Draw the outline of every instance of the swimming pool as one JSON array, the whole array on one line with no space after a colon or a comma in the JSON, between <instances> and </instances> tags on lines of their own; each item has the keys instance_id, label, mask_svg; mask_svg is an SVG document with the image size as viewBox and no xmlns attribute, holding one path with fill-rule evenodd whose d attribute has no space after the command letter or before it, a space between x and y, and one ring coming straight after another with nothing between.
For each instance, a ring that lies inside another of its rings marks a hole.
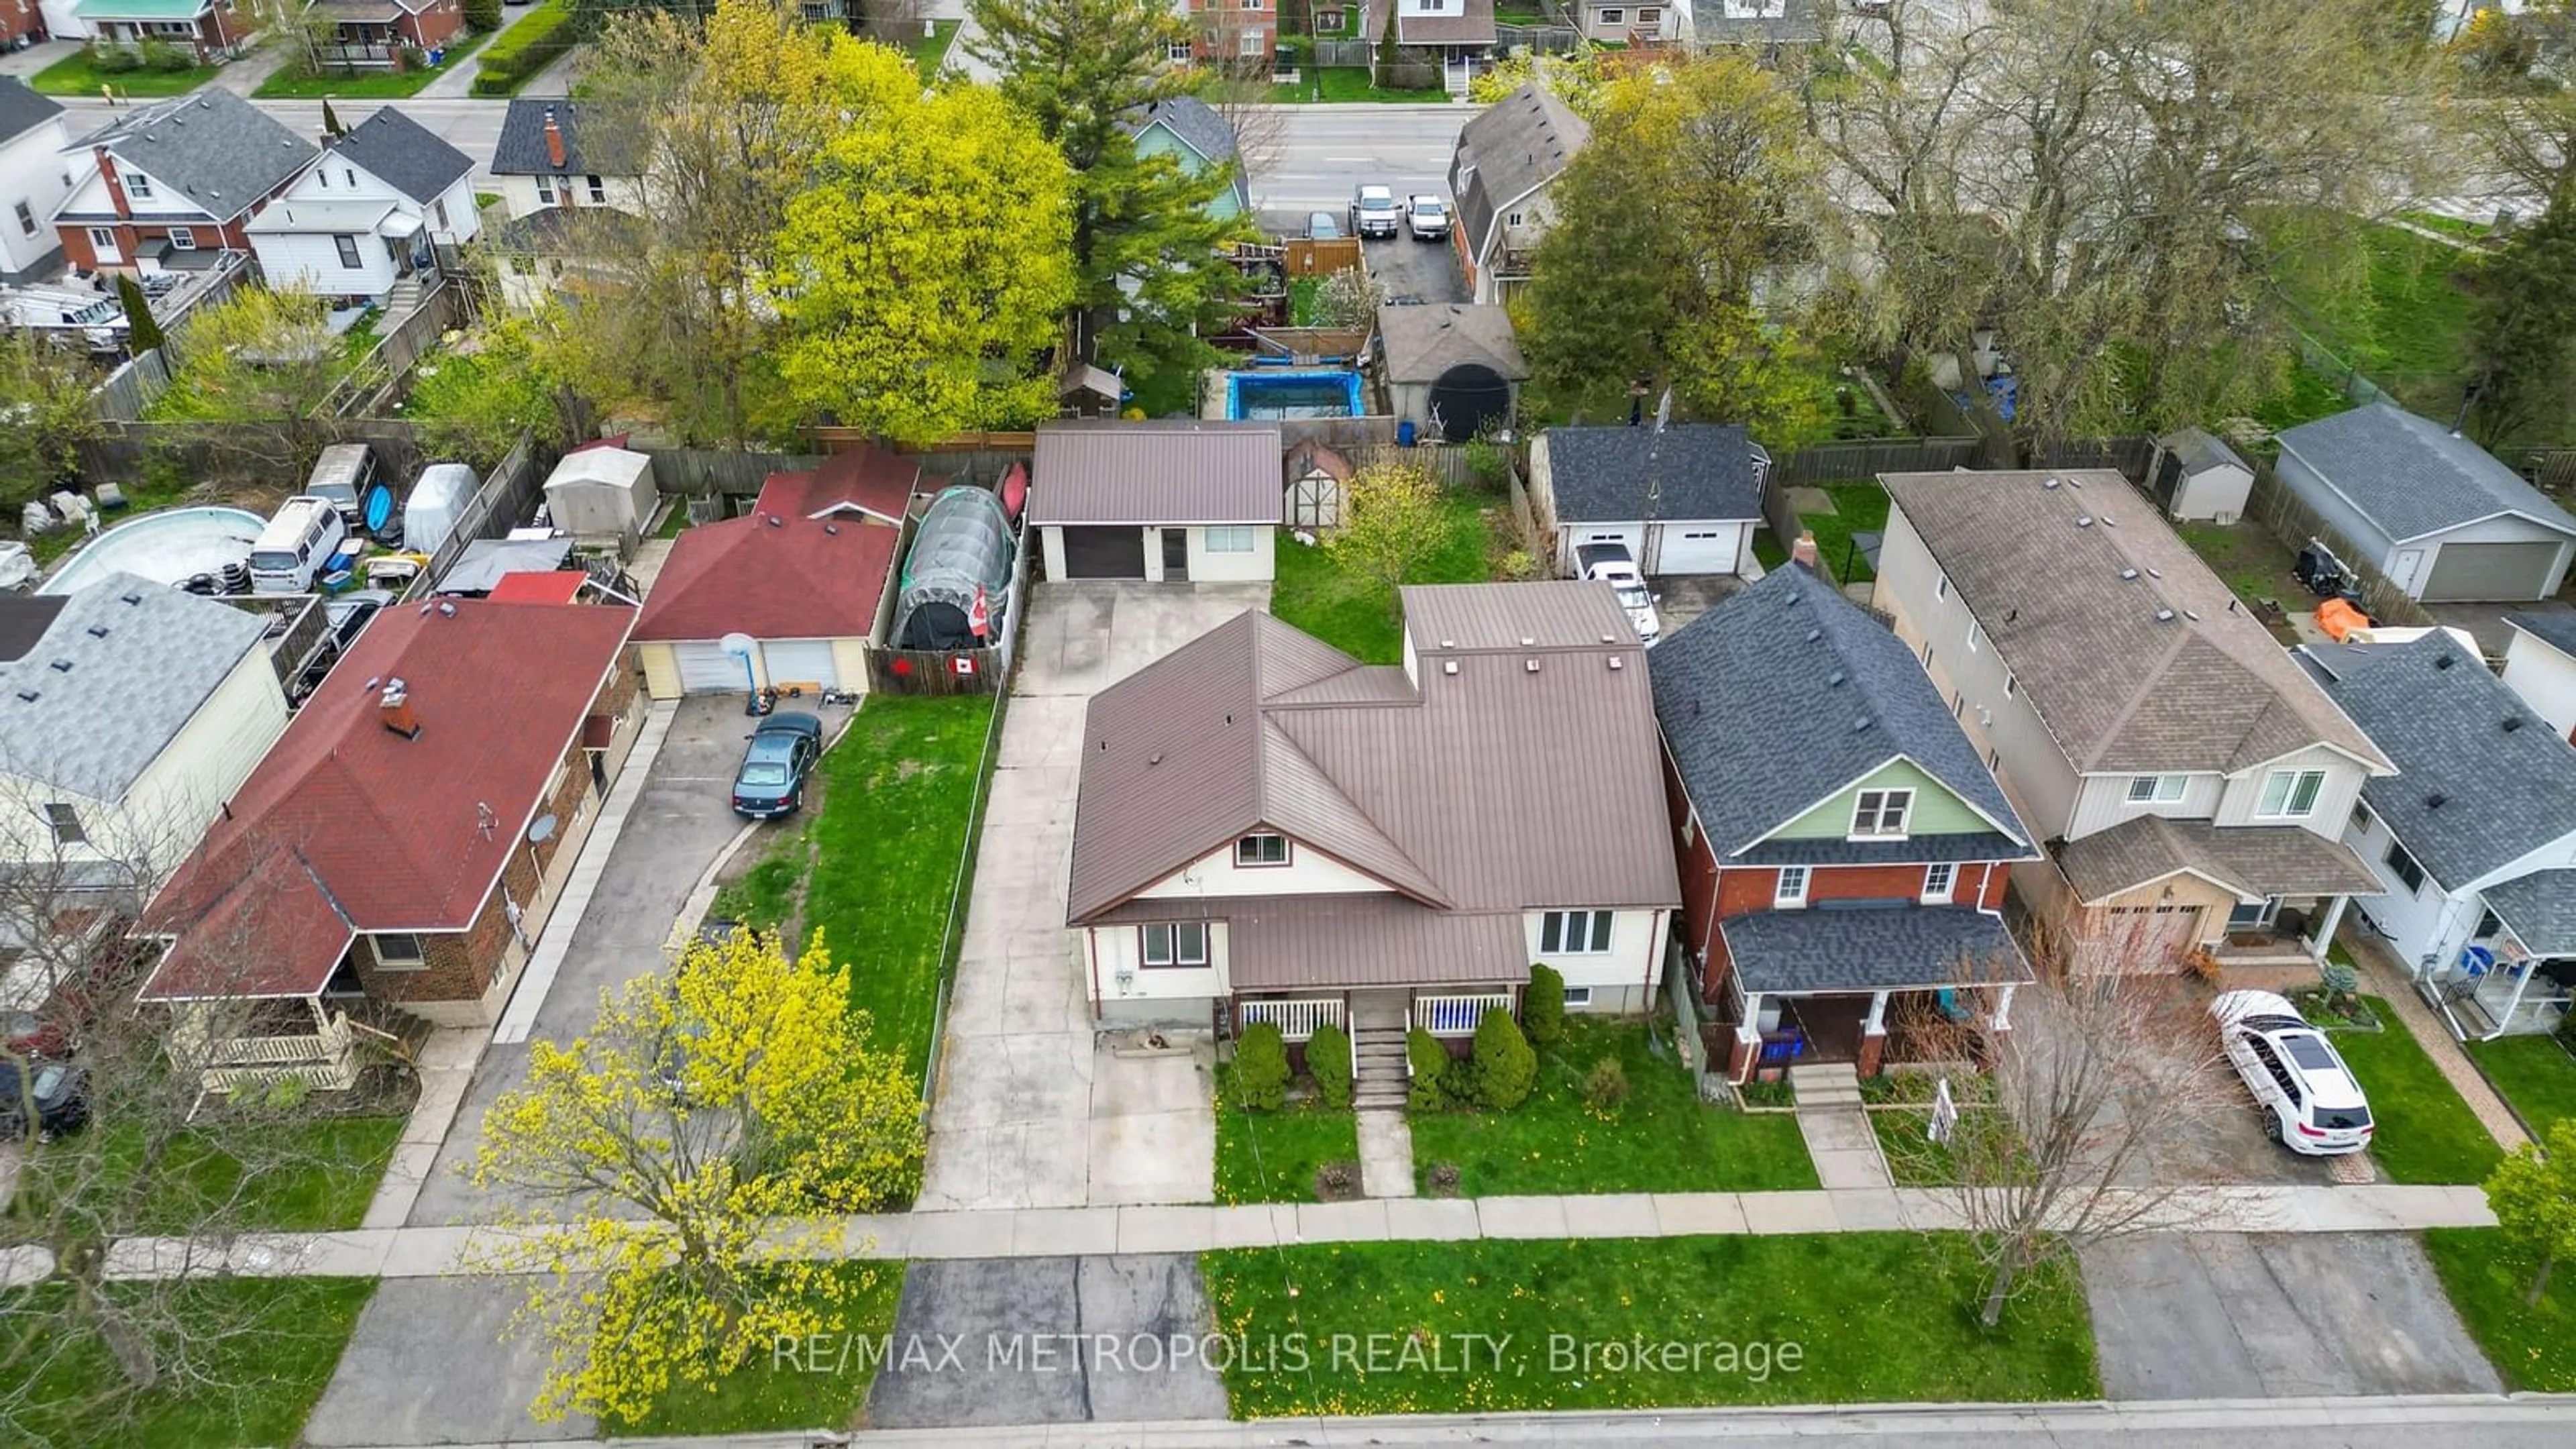
<instances>
[{"instance_id":1,"label":"swimming pool","mask_svg":"<svg viewBox=\"0 0 2576 1449\"><path fill-rule=\"evenodd\" d=\"M170 509L137 517L110 527L85 545L39 587L38 593L53 595L71 594L115 572L131 573L160 584L176 585L199 573L216 573L227 563L244 563L267 519L248 510L221 506L197 506Z\"/></svg>"},{"instance_id":2,"label":"swimming pool","mask_svg":"<svg viewBox=\"0 0 2576 1449\"><path fill-rule=\"evenodd\" d=\"M1228 373L1226 417L1237 420L1259 420L1362 416L1361 379L1357 371L1307 369Z\"/></svg>"}]
</instances>

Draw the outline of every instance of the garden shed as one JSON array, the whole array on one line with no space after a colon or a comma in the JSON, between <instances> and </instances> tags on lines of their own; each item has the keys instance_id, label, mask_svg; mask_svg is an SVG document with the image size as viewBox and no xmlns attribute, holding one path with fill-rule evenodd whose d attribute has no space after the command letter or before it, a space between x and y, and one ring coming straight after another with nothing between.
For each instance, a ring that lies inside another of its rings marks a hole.
<instances>
[{"instance_id":1,"label":"garden shed","mask_svg":"<svg viewBox=\"0 0 2576 1449\"><path fill-rule=\"evenodd\" d=\"M659 499L650 456L607 441L567 452L542 487L553 526L578 538L633 540L648 523Z\"/></svg>"},{"instance_id":2,"label":"garden shed","mask_svg":"<svg viewBox=\"0 0 2576 1449\"><path fill-rule=\"evenodd\" d=\"M903 564L890 641L896 648L945 651L977 648L999 640L1010 625L1006 613L1016 548L1002 504L989 490L957 485L938 493L920 522L913 545ZM980 635L974 626L979 599L986 619Z\"/></svg>"},{"instance_id":3,"label":"garden shed","mask_svg":"<svg viewBox=\"0 0 2576 1449\"><path fill-rule=\"evenodd\" d=\"M2233 523L2243 514L2253 482L2253 470L2231 447L2203 429L2185 428L2157 440L2158 454L2154 465L2152 488L2155 498L2172 519Z\"/></svg>"}]
</instances>

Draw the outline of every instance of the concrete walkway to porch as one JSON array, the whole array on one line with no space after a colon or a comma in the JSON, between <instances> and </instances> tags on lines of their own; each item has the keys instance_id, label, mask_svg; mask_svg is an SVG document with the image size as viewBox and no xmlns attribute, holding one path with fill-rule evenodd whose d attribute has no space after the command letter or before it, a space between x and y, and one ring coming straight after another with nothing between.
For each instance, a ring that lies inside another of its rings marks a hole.
<instances>
[{"instance_id":1,"label":"concrete walkway to porch","mask_svg":"<svg viewBox=\"0 0 2576 1449\"><path fill-rule=\"evenodd\" d=\"M2434 1009L2418 993L2406 968L2380 939L2347 925L2338 938L2360 969L2363 990L2388 1002L2392 1011L2503 1149L2509 1152L2531 1140L2528 1131L2484 1077Z\"/></svg>"},{"instance_id":2,"label":"concrete walkway to porch","mask_svg":"<svg viewBox=\"0 0 2576 1449\"><path fill-rule=\"evenodd\" d=\"M1885 1190L1892 1186L1892 1178L1863 1105L1857 1072L1850 1063L1794 1065L1788 1071L1795 1098L1795 1115L1822 1187L1829 1191Z\"/></svg>"},{"instance_id":3,"label":"concrete walkway to porch","mask_svg":"<svg viewBox=\"0 0 2576 1449\"><path fill-rule=\"evenodd\" d=\"M1363 1194L1370 1198L1410 1198L1416 1196L1415 1162L1408 1120L1402 1110L1365 1110L1357 1113L1356 1122Z\"/></svg>"}]
</instances>

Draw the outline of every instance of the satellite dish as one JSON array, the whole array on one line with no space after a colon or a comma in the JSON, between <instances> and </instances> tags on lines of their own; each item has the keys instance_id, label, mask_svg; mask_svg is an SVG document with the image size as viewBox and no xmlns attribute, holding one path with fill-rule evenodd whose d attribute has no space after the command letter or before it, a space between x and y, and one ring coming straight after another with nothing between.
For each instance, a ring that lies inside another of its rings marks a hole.
<instances>
[{"instance_id":1,"label":"satellite dish","mask_svg":"<svg viewBox=\"0 0 2576 1449\"><path fill-rule=\"evenodd\" d=\"M729 655L739 658L748 659L755 650L756 645L752 637L742 633L736 632L724 635L719 642L722 650Z\"/></svg>"},{"instance_id":2,"label":"satellite dish","mask_svg":"<svg viewBox=\"0 0 2576 1449\"><path fill-rule=\"evenodd\" d=\"M541 843L553 837L558 829L558 817L551 812L539 816L531 822L527 832L527 838L531 844Z\"/></svg>"}]
</instances>

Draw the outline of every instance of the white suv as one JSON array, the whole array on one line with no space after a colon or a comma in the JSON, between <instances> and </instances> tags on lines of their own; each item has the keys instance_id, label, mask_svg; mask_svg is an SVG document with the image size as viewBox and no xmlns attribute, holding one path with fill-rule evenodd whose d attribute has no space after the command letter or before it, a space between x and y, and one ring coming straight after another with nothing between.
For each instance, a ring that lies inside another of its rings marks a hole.
<instances>
[{"instance_id":1,"label":"white suv","mask_svg":"<svg viewBox=\"0 0 2576 1449\"><path fill-rule=\"evenodd\" d=\"M2226 1055L2264 1113L2266 1134L2299 1154L2321 1156L2344 1155L2370 1146L2374 1125L2361 1088L2326 1038L2308 1024L2285 998L2271 992L2240 990L2221 993L2211 1004Z\"/></svg>"},{"instance_id":2,"label":"white suv","mask_svg":"<svg viewBox=\"0 0 2576 1449\"><path fill-rule=\"evenodd\" d=\"M1419 194L1409 197L1407 215L1409 232L1418 241L1446 241L1450 235L1451 223L1446 203L1435 195Z\"/></svg>"}]
</instances>

